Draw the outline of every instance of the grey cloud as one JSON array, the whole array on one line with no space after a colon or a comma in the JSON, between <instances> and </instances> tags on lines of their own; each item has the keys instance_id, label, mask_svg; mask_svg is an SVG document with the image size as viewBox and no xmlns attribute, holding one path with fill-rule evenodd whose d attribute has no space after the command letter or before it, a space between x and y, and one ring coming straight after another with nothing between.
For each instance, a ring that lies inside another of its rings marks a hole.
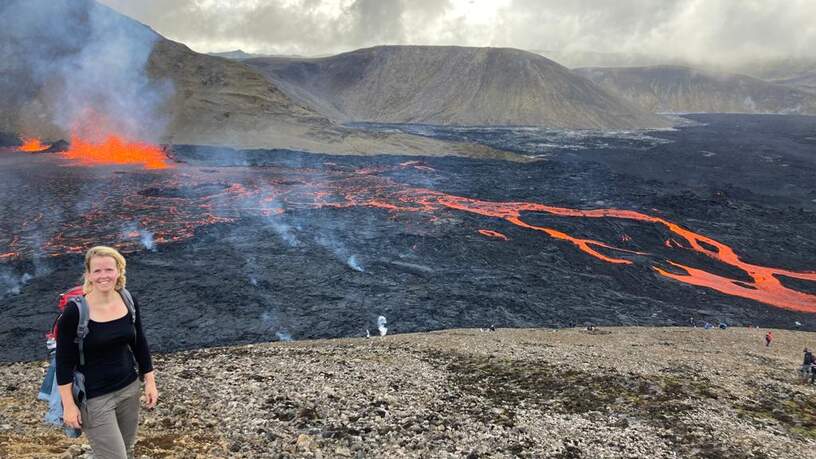
<instances>
[{"instance_id":1,"label":"grey cloud","mask_svg":"<svg viewBox=\"0 0 816 459\"><path fill-rule=\"evenodd\" d=\"M495 3L488 0L471 0L466 6L477 10L503 4L490 24L474 24L452 14L454 0L336 0L332 2L316 0L253 2L224 2L193 0L166 1L150 0L137 1L105 0L107 4L149 25L170 38L181 41L200 51L223 51L240 47L251 52L316 55L329 54L379 44L455 44L469 46L503 46L535 50L554 50L562 53L588 51L652 55L667 61L684 60L703 63L736 62L748 59L782 57L816 57L816 47L809 46L816 40L816 2L809 0L617 0L613 2L604 0L515 0ZM325 9L332 3L341 14L328 14Z\"/></svg>"},{"instance_id":2,"label":"grey cloud","mask_svg":"<svg viewBox=\"0 0 816 459\"><path fill-rule=\"evenodd\" d=\"M360 42L373 41L379 43L403 42L403 26L402 22L403 4L400 0L356 0L347 11L351 19L349 30L352 42Z\"/></svg>"},{"instance_id":3,"label":"grey cloud","mask_svg":"<svg viewBox=\"0 0 816 459\"><path fill-rule=\"evenodd\" d=\"M591 50L600 52L651 55L668 61L681 60L708 64L723 63L739 63L746 60L782 57L816 57L816 51L809 46L816 38L816 3L808 0L777 0L755 1L721 0L687 0L658 2L643 0L619 0L613 2L534 0L514 0L511 6L502 12L500 19L501 27L508 32L503 37L504 44L531 49L552 49L566 52ZM530 14L518 15L518 11L528 11Z\"/></svg>"},{"instance_id":4,"label":"grey cloud","mask_svg":"<svg viewBox=\"0 0 816 459\"><path fill-rule=\"evenodd\" d=\"M333 53L385 43L401 44L415 34L406 32L406 26L414 29L420 24L440 15L445 9L447 1L361 0L339 2L335 16L326 11L327 2L304 0L292 2L260 2L255 6L241 6L240 1L228 6L204 8L201 2L193 0L169 1L148 0L139 2L116 0L106 0L105 3L125 14L145 23L167 37L187 44L198 51L222 51L240 48L250 52L312 55Z\"/></svg>"}]
</instances>

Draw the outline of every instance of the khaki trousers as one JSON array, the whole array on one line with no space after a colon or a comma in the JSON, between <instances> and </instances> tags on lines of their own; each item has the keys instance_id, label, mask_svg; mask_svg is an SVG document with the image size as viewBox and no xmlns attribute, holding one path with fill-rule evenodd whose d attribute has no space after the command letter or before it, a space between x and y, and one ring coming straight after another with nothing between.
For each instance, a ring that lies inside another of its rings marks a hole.
<instances>
[{"instance_id":1,"label":"khaki trousers","mask_svg":"<svg viewBox=\"0 0 816 459\"><path fill-rule=\"evenodd\" d=\"M138 379L128 386L117 391L87 400L80 409L82 428L90 443L95 459L132 459L134 455L134 449L139 417L139 398L140 384Z\"/></svg>"}]
</instances>

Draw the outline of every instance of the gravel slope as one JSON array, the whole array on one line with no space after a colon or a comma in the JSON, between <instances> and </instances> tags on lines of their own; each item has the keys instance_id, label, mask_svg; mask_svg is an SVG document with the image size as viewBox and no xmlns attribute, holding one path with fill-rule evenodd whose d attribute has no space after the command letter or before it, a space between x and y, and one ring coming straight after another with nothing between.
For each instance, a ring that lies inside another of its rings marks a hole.
<instances>
[{"instance_id":1,"label":"gravel slope","mask_svg":"<svg viewBox=\"0 0 816 459\"><path fill-rule=\"evenodd\" d=\"M207 349L155 356L162 399L157 409L144 415L137 448L139 457L625 457L816 457L815 387L796 383L795 374L803 346L816 342L814 333L774 330L776 339L769 349L761 342L766 330L752 329L707 330L686 328L610 328L590 332L578 329L454 330L363 339L322 340ZM39 423L45 406L33 398L44 367L40 362L8 364L0 367L0 457L88 457L80 442L70 441Z\"/></svg>"}]
</instances>

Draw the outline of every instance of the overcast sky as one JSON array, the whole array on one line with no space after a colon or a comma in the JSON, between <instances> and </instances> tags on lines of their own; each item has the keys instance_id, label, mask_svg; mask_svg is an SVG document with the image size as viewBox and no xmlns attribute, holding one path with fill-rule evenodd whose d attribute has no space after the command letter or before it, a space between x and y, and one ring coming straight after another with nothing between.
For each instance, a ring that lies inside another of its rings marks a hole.
<instances>
[{"instance_id":1,"label":"overcast sky","mask_svg":"<svg viewBox=\"0 0 816 459\"><path fill-rule=\"evenodd\" d=\"M457 45L511 47L529 50L552 50L564 53L589 51L611 53L635 53L707 63L735 63L747 59L782 57L816 57L816 0L100 0L105 4L152 27L166 37L184 43L200 53L242 49L247 52L271 54L325 55L381 44Z\"/></svg>"}]
</instances>

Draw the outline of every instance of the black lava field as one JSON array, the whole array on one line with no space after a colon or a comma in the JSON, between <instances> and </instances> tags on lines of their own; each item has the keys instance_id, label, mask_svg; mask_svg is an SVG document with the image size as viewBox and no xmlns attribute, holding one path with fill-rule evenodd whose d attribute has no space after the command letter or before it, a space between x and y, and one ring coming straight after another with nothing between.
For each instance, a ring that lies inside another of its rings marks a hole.
<instances>
[{"instance_id":1,"label":"black lava field","mask_svg":"<svg viewBox=\"0 0 816 459\"><path fill-rule=\"evenodd\" d=\"M578 326L719 324L816 330L816 117L747 115L687 115L694 123L671 131L584 133L517 128L444 128L429 126L365 125L365 129L407 131L436 137L480 142L531 157L530 162L510 162L449 157L337 156L281 151L235 151L210 147L174 146L169 151L173 167L149 170L134 166L88 166L61 157L59 152L27 153L15 150L8 134L0 158L0 361L36 359L45 356L43 335L55 317L58 294L80 282L83 250L104 243L122 248L128 259L128 286L140 302L151 348L160 351L275 340L377 335L378 316L386 317L388 334L460 327L557 327Z\"/></svg>"}]
</instances>

